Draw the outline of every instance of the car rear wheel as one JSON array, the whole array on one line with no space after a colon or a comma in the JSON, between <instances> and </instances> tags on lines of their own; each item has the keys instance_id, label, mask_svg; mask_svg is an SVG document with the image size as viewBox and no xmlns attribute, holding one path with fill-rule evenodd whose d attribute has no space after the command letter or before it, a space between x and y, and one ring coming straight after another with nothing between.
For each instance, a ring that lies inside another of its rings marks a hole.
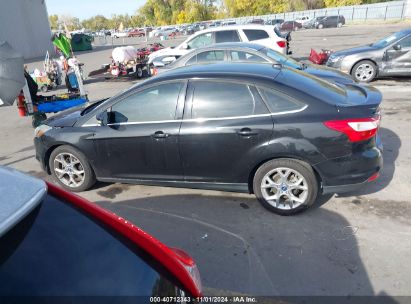
<instances>
[{"instance_id":1,"label":"car rear wheel","mask_svg":"<svg viewBox=\"0 0 411 304\"><path fill-rule=\"evenodd\" d=\"M64 145L56 148L50 155L49 163L50 171L57 182L64 188L70 191L77 192L86 190L93 186L96 180L94 173L89 163L83 153L70 146Z\"/></svg>"},{"instance_id":2,"label":"car rear wheel","mask_svg":"<svg viewBox=\"0 0 411 304\"><path fill-rule=\"evenodd\" d=\"M143 77L143 69L141 67L137 67L136 72L136 78L140 79L141 78Z\"/></svg>"},{"instance_id":3,"label":"car rear wheel","mask_svg":"<svg viewBox=\"0 0 411 304\"><path fill-rule=\"evenodd\" d=\"M358 62L353 68L351 74L354 79L359 82L369 82L373 80L376 76L377 72L377 68L375 64L371 61L367 60L365 60Z\"/></svg>"},{"instance_id":4,"label":"car rear wheel","mask_svg":"<svg viewBox=\"0 0 411 304\"><path fill-rule=\"evenodd\" d=\"M318 29L322 29L323 28L323 24L319 24L318 27Z\"/></svg>"},{"instance_id":5,"label":"car rear wheel","mask_svg":"<svg viewBox=\"0 0 411 304\"><path fill-rule=\"evenodd\" d=\"M253 189L257 198L265 208L275 213L282 215L291 215L302 211L314 204L318 191L318 183L312 168L307 164L299 160L287 159L283 158L269 161L263 164L256 172L253 182Z\"/></svg>"},{"instance_id":6,"label":"car rear wheel","mask_svg":"<svg viewBox=\"0 0 411 304\"><path fill-rule=\"evenodd\" d=\"M343 24L340 22L337 24L338 29L339 28L341 28Z\"/></svg>"}]
</instances>

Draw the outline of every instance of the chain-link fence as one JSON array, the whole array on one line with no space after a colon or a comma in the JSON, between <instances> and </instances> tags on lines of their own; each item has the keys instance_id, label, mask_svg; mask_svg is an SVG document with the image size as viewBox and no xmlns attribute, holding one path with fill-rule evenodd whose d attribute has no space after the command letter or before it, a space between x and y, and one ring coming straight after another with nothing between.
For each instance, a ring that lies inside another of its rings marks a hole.
<instances>
[{"instance_id":1,"label":"chain-link fence","mask_svg":"<svg viewBox=\"0 0 411 304\"><path fill-rule=\"evenodd\" d=\"M340 15L344 16L347 21L356 21L379 20L400 19L404 18L406 10L406 1L392 1L374 4L329 8L283 13L258 16L252 16L226 19L221 21L234 21L238 24L243 24L255 19L261 19L265 21L274 19L295 20L303 16L307 16L311 18L322 16Z\"/></svg>"}]
</instances>

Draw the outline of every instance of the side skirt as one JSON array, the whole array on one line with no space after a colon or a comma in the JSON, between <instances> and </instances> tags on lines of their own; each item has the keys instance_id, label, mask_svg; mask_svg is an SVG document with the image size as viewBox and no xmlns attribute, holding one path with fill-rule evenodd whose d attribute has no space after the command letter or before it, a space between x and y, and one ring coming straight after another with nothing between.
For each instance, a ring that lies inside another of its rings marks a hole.
<instances>
[{"instance_id":1,"label":"side skirt","mask_svg":"<svg viewBox=\"0 0 411 304\"><path fill-rule=\"evenodd\" d=\"M144 185L184 188L199 189L212 190L243 193L250 193L249 190L248 184L244 183L220 183L200 182L178 181L174 181L160 180L162 181L154 180L126 179L120 178L97 178L98 181L112 183L123 183Z\"/></svg>"}]
</instances>

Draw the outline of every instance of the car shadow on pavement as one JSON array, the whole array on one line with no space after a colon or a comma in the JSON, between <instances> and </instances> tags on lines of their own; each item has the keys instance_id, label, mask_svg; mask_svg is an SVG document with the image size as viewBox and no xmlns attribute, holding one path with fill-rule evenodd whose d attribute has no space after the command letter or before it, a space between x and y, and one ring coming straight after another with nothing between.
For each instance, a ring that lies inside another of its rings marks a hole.
<instances>
[{"instance_id":1,"label":"car shadow on pavement","mask_svg":"<svg viewBox=\"0 0 411 304\"><path fill-rule=\"evenodd\" d=\"M264 209L255 198L210 191L210 195L199 194L151 196L112 203L106 200L95 202L101 206L125 218L171 247L178 247L189 253L197 262L207 295L227 295L240 294L274 296L337 296L374 295L374 291L367 272L362 262L356 237L363 233L359 228L353 226L341 215L323 208L318 208L312 212L286 217L274 214Z\"/></svg>"},{"instance_id":2,"label":"car shadow on pavement","mask_svg":"<svg viewBox=\"0 0 411 304\"><path fill-rule=\"evenodd\" d=\"M393 178L395 170L395 162L399 154L399 151L401 147L401 140L396 133L391 130L387 128L380 128L380 134L383 145L383 168L378 179L375 181L368 184L367 186L355 191L345 193L337 195L340 197L347 197L352 196L365 195L375 193L381 191L389 185Z\"/></svg>"}]
</instances>

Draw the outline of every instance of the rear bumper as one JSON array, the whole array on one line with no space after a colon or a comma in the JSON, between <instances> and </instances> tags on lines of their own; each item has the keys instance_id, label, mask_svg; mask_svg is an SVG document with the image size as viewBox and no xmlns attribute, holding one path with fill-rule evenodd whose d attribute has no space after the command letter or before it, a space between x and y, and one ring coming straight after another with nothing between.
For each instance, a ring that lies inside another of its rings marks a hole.
<instances>
[{"instance_id":1,"label":"rear bumper","mask_svg":"<svg viewBox=\"0 0 411 304\"><path fill-rule=\"evenodd\" d=\"M382 146L368 149L360 153L350 155L322 162L313 167L320 173L322 181L322 193L337 193L348 192L360 189L370 182L382 169L383 165L382 150Z\"/></svg>"}]
</instances>

